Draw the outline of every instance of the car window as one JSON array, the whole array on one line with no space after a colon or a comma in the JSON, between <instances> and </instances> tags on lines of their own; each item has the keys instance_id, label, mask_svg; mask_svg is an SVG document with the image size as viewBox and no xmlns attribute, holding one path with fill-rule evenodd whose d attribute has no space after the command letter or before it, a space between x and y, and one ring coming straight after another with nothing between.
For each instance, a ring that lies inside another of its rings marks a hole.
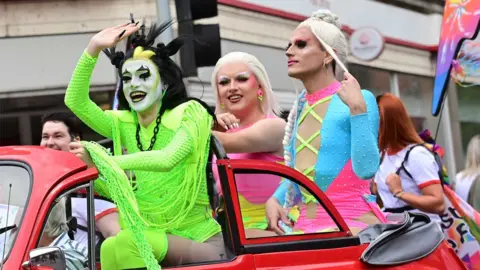
<instances>
[{"instance_id":1,"label":"car window","mask_svg":"<svg viewBox=\"0 0 480 270\"><path fill-rule=\"evenodd\" d=\"M286 227L282 224L282 228L289 234L303 234L329 232L339 231L339 228L321 204L319 204L312 194L289 179L283 178L277 175L266 173L258 173L240 172L235 170L235 180L237 195L235 199L239 202L244 230L247 238L256 238L270 236L277 236L277 234L271 231L268 227L266 215L266 201L274 195L280 201L280 205L283 212L293 223L293 227Z\"/></svg>"},{"instance_id":2,"label":"car window","mask_svg":"<svg viewBox=\"0 0 480 270\"><path fill-rule=\"evenodd\" d=\"M48 214L43 222L42 232L37 242L37 248L48 247L58 247L69 259L69 263L76 265L78 269L82 269L88 259L88 244L86 243L89 239L78 239L78 235L79 227L71 224L78 224L78 221L71 223L71 219L77 219L73 216L74 210L72 207L72 200L77 199L71 197L77 195L78 192L85 190L88 185L87 184L65 191L56 198L50 206ZM85 220L88 220L85 215ZM85 198L82 199L86 202Z\"/></svg>"},{"instance_id":3,"label":"car window","mask_svg":"<svg viewBox=\"0 0 480 270\"><path fill-rule=\"evenodd\" d=\"M15 243L16 234L21 225L24 211L30 195L31 185L31 174L27 169L19 164L18 165L8 164L0 164L0 245L0 254L2 254L4 259L7 258L11 249Z\"/></svg>"}]
</instances>

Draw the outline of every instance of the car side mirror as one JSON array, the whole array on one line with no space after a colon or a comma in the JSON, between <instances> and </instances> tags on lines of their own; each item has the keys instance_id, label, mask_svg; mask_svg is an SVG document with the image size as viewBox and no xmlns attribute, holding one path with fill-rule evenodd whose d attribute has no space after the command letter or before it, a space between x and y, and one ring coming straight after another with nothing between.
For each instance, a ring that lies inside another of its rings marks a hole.
<instances>
[{"instance_id":1,"label":"car side mirror","mask_svg":"<svg viewBox=\"0 0 480 270\"><path fill-rule=\"evenodd\" d=\"M43 248L38 248L30 251L29 256L30 260L23 263L22 266L23 269L34 270L42 270L46 269L51 270L62 270L66 269L66 261L65 256L63 252L60 248L56 247L41 247Z\"/></svg>"}]
</instances>

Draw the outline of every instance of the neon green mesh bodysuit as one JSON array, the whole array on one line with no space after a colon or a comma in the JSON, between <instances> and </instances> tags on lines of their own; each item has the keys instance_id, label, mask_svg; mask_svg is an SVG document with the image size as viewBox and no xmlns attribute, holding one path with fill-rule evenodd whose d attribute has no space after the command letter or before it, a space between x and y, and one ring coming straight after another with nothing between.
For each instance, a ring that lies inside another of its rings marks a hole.
<instances>
[{"instance_id":1,"label":"neon green mesh bodysuit","mask_svg":"<svg viewBox=\"0 0 480 270\"><path fill-rule=\"evenodd\" d=\"M129 227L125 219L137 215L136 224L145 227L144 239L152 246L155 260L162 261L167 251L166 233L183 237L198 242L203 242L220 232L220 227L212 217L207 191L205 170L207 162L212 118L202 105L194 101L189 101L165 112L162 117L157 139L152 151L140 152L137 146L136 131L138 121L134 112L126 111L104 111L89 99L90 78L97 60L84 52L78 63L66 93L65 103L82 121L95 131L104 136L113 140L115 150L112 159L121 169L133 171L137 179L127 186L133 186L133 199L123 196L132 190L128 190L121 194L109 194L110 190L99 182L94 185L99 194L113 198L119 207L121 228L133 230L133 232L122 232L118 235L119 239L129 233L135 234L135 230ZM116 258L105 258L102 252L102 269L123 269L149 266L148 260L142 255L144 261L125 262L125 265L109 268L109 263ZM149 145L156 124L154 120L147 128L140 127L140 138L142 145ZM129 154L121 155L121 146L126 148ZM97 165L96 159L93 155L92 159ZM127 207L125 203L132 204ZM125 249L137 247L125 247Z\"/></svg>"}]
</instances>

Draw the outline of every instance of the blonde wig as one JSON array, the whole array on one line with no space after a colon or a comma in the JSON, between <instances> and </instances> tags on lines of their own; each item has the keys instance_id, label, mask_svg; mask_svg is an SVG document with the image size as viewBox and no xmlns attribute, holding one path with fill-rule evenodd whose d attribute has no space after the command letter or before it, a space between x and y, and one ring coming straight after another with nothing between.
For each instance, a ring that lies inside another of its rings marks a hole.
<instances>
[{"instance_id":1,"label":"blonde wig","mask_svg":"<svg viewBox=\"0 0 480 270\"><path fill-rule=\"evenodd\" d=\"M211 83L214 94L216 101L216 105L215 114L225 113L227 111L221 107L218 90L217 81L217 77L219 69L226 63L239 62L247 64L251 72L253 72L262 88L264 94L261 106L262 110L265 115L275 115L279 116L281 114L281 110L275 98L273 90L267 73L262 63L254 56L250 54L242 52L232 52L227 54L218 60L214 69L211 79Z\"/></svg>"},{"instance_id":2,"label":"blonde wig","mask_svg":"<svg viewBox=\"0 0 480 270\"><path fill-rule=\"evenodd\" d=\"M341 25L338 19L338 16L332 13L328 10L318 10L312 14L312 16L299 24L297 28L302 27L308 27L314 35L320 42L323 48L331 55L335 62L335 77L339 80L343 80L343 72L348 72L346 67L348 51L348 45L345 36L341 30Z\"/></svg>"}]
</instances>

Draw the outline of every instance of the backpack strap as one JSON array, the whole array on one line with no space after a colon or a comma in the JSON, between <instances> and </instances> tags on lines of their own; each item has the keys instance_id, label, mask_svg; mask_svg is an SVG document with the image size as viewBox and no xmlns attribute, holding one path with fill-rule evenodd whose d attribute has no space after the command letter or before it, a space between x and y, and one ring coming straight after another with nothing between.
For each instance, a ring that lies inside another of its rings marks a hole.
<instances>
[{"instance_id":1,"label":"backpack strap","mask_svg":"<svg viewBox=\"0 0 480 270\"><path fill-rule=\"evenodd\" d=\"M439 155L435 152L428 148L425 144L421 143L420 144L416 144L411 147L407 151L403 160L400 166L396 171L396 174L399 175L401 171L404 171L412 180L413 178L411 174L407 169L405 166L405 164L408 160L410 153L415 147L420 146L421 146L428 150L434 157L436 164L437 162L438 171L437 173L443 189L444 185L444 180L443 171L442 173L443 166L442 161Z\"/></svg>"},{"instance_id":2,"label":"backpack strap","mask_svg":"<svg viewBox=\"0 0 480 270\"><path fill-rule=\"evenodd\" d=\"M409 177L413 179L412 175L411 175L407 169L406 170L405 164L408 160L410 153L415 147L420 146L426 146L423 144L416 144L414 145L408 149L402 162L400 166L396 171L395 173L398 175L399 175L401 171L404 171Z\"/></svg>"}]
</instances>

